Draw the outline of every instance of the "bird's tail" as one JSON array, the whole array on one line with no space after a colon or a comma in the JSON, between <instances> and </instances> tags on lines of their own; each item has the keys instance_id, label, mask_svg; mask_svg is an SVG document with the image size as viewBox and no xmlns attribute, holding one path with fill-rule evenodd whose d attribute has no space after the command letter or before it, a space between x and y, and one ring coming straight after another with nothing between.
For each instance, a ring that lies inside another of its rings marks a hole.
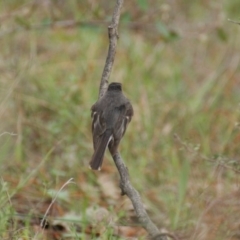
<instances>
[{"instance_id":1,"label":"bird's tail","mask_svg":"<svg viewBox=\"0 0 240 240\"><path fill-rule=\"evenodd\" d=\"M104 154L108 145L112 138L112 131L110 130L106 130L102 135L100 138L98 143L91 160L89 165L91 169L95 170L99 170L100 172L102 164L103 160Z\"/></svg>"}]
</instances>

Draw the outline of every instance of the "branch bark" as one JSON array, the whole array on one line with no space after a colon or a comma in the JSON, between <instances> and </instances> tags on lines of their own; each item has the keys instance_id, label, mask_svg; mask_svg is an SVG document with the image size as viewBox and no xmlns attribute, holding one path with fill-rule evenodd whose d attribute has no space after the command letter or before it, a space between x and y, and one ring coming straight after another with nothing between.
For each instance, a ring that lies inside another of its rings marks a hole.
<instances>
[{"instance_id":1,"label":"branch bark","mask_svg":"<svg viewBox=\"0 0 240 240\"><path fill-rule=\"evenodd\" d=\"M117 43L118 37L118 32L117 30L119 22L121 10L124 0L117 0L117 1L112 18L111 24L108 26L109 42L109 47L107 57L102 75L99 90L99 98L100 98L104 95L106 91L108 86L108 82L111 72L114 61L116 50Z\"/></svg>"},{"instance_id":2,"label":"branch bark","mask_svg":"<svg viewBox=\"0 0 240 240\"><path fill-rule=\"evenodd\" d=\"M140 223L146 230L152 239L157 240L167 240L167 234L161 233L157 226L152 222L147 213L144 207L140 196L138 192L131 184L127 168L124 163L119 153L118 152L112 156L116 166L120 175L120 187L123 195L127 195L131 201L133 205L135 212ZM117 0L112 19L110 26L108 27L109 41L109 47L107 57L101 79L99 90L99 99L104 95L106 91L108 86L108 82L111 72L114 61L115 56L118 37L118 30L117 32L119 22L121 9L123 4L124 0Z\"/></svg>"},{"instance_id":3,"label":"branch bark","mask_svg":"<svg viewBox=\"0 0 240 240\"><path fill-rule=\"evenodd\" d=\"M113 157L115 164L119 172L120 176L120 186L122 193L122 195L127 195L131 201L133 205L137 218L142 227L144 227L149 234L152 239L157 240L167 240L166 235L168 234L162 233L160 231L157 227L151 220L148 215L144 207L140 196L138 192L132 185L129 178L128 170L123 161L123 160L118 152L112 157Z\"/></svg>"}]
</instances>

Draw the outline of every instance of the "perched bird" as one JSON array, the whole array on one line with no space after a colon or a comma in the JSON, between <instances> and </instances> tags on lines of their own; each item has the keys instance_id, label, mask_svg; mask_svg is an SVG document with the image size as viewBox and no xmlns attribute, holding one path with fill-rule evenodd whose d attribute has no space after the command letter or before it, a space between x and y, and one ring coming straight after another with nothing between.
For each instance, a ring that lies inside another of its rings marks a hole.
<instances>
[{"instance_id":1,"label":"perched bird","mask_svg":"<svg viewBox=\"0 0 240 240\"><path fill-rule=\"evenodd\" d=\"M120 142L125 133L127 127L133 115L133 109L130 101L126 98L122 92L122 87L121 83L115 82L110 83L106 92L91 108L92 126L93 145L94 149L94 153L90 162L90 168L94 170L101 170L104 154L106 150L107 146L112 155L116 154Z\"/></svg>"}]
</instances>

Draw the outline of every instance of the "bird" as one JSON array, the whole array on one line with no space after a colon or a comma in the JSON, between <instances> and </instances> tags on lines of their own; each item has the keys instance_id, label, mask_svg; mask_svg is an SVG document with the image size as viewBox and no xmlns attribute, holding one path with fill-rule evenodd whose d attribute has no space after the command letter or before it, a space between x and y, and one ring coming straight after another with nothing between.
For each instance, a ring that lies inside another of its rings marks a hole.
<instances>
[{"instance_id":1,"label":"bird","mask_svg":"<svg viewBox=\"0 0 240 240\"><path fill-rule=\"evenodd\" d=\"M131 120L134 113L132 105L129 100L125 96L122 91L122 83L117 82L110 83L106 92L91 108L92 128L93 145L94 151L89 165L92 170L101 170L102 165L105 152L107 147L108 147L111 154L113 156L117 153L119 144L126 131L127 127Z\"/></svg>"}]
</instances>

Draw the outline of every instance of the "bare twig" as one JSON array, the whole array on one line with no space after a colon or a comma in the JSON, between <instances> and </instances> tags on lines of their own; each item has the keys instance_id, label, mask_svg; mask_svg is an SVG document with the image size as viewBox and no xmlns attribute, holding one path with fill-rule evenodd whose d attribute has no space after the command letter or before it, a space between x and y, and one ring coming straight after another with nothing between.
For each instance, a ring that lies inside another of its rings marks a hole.
<instances>
[{"instance_id":1,"label":"bare twig","mask_svg":"<svg viewBox=\"0 0 240 240\"><path fill-rule=\"evenodd\" d=\"M174 139L180 143L185 149L188 152L194 155L199 157L204 160L216 165L218 167L222 167L230 170L235 172L236 173L240 173L240 170L236 169L239 165L238 163L237 167L235 166L232 167L229 163L231 159L226 158L222 157L221 157L219 161L218 159L211 157L209 157L199 152L198 149L196 149L188 144L189 143L186 143L181 139L179 135L175 134L174 135ZM237 164L237 161L236 162Z\"/></svg>"},{"instance_id":2,"label":"bare twig","mask_svg":"<svg viewBox=\"0 0 240 240\"><path fill-rule=\"evenodd\" d=\"M153 222L152 222L147 213L144 207L140 196L138 192L131 184L129 177L128 170L123 161L123 160L118 152L113 156L113 158L120 175L120 186L122 193L122 195L127 195L131 201L133 205L135 212L140 223L146 230L149 234L152 239L157 240L164 240L166 239L165 235L167 234L163 235Z\"/></svg>"},{"instance_id":3,"label":"bare twig","mask_svg":"<svg viewBox=\"0 0 240 240\"><path fill-rule=\"evenodd\" d=\"M118 151L116 154L112 156L120 175L120 187L122 191L122 195L127 195L131 201L133 205L135 212L140 223L147 231L151 238L155 240L167 240L166 234L162 234L155 224L151 220L148 215L144 207L140 196L138 192L134 188L131 184L130 181L127 168L124 163ZM101 98L105 93L108 86L108 82L114 61L115 56L118 37L118 32L117 32L120 15L121 10L124 0L117 0L112 19L110 26L108 27L109 39L109 46L108 53L101 79L99 90L99 98Z\"/></svg>"},{"instance_id":4,"label":"bare twig","mask_svg":"<svg viewBox=\"0 0 240 240\"><path fill-rule=\"evenodd\" d=\"M107 57L102 75L99 90L99 98L101 98L104 94L105 93L108 86L108 82L111 72L114 61L114 59L116 51L117 42L118 38L118 34L117 30L120 17L120 14L121 10L124 0L117 0L117 1L112 18L112 20L110 26L108 27L109 41L109 47Z\"/></svg>"},{"instance_id":5,"label":"bare twig","mask_svg":"<svg viewBox=\"0 0 240 240\"><path fill-rule=\"evenodd\" d=\"M235 21L230 19L228 19L229 22L240 25L240 22Z\"/></svg>"},{"instance_id":6,"label":"bare twig","mask_svg":"<svg viewBox=\"0 0 240 240\"><path fill-rule=\"evenodd\" d=\"M0 137L6 134L9 135L14 136L18 135L17 134L9 132L4 132L0 134Z\"/></svg>"}]
</instances>

